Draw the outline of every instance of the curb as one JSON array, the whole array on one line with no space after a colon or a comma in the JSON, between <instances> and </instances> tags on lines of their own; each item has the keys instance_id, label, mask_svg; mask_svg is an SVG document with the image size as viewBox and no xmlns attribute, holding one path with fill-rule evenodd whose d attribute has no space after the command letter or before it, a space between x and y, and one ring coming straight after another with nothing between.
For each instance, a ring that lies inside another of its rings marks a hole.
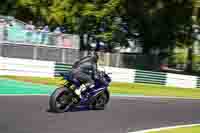
<instances>
[{"instance_id":1,"label":"curb","mask_svg":"<svg viewBox=\"0 0 200 133\"><path fill-rule=\"evenodd\" d=\"M132 132L127 132L130 133L145 133L154 132L158 131L171 129L182 128L191 127L196 126L200 126L200 124L192 124L188 125L182 125L176 126L166 127L151 129L143 130Z\"/></svg>"},{"instance_id":2,"label":"curb","mask_svg":"<svg viewBox=\"0 0 200 133\"><path fill-rule=\"evenodd\" d=\"M116 97L123 97L138 98L149 98L160 99L164 98L169 99L176 99L191 100L200 100L200 98L193 98L181 97L177 97L163 96L151 96L139 95L135 95L123 94L119 94L115 93L117 94L111 94L111 96Z\"/></svg>"}]
</instances>

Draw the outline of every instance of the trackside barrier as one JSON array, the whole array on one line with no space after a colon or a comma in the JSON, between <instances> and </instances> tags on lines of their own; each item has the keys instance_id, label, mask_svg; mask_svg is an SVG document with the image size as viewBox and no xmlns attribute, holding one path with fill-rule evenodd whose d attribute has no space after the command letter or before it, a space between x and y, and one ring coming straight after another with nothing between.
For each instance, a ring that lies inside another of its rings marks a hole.
<instances>
[{"instance_id":1,"label":"trackside barrier","mask_svg":"<svg viewBox=\"0 0 200 133\"><path fill-rule=\"evenodd\" d=\"M73 65L69 65L60 63L55 63L55 69L54 67L55 72L56 73L54 73L56 77L59 76L59 73L65 73L71 70L72 66Z\"/></svg>"},{"instance_id":2,"label":"trackside barrier","mask_svg":"<svg viewBox=\"0 0 200 133\"><path fill-rule=\"evenodd\" d=\"M40 61L36 60L24 59L12 58L0 57L0 75L11 75L24 76L28 76L45 77L54 77L54 69L55 63L51 61Z\"/></svg>"},{"instance_id":3,"label":"trackside barrier","mask_svg":"<svg viewBox=\"0 0 200 133\"><path fill-rule=\"evenodd\" d=\"M166 83L166 77L167 79L166 74L167 73L154 72L150 71L136 70L135 78L135 82L138 83L145 83L156 84L165 85Z\"/></svg>"},{"instance_id":4,"label":"trackside barrier","mask_svg":"<svg viewBox=\"0 0 200 133\"><path fill-rule=\"evenodd\" d=\"M200 77L198 77L197 80L197 88L200 88Z\"/></svg>"},{"instance_id":5,"label":"trackside barrier","mask_svg":"<svg viewBox=\"0 0 200 133\"><path fill-rule=\"evenodd\" d=\"M133 83L134 81L135 70L131 69L118 68L110 67L100 66L99 68L100 70L104 70L109 73L113 73L111 75L112 80L118 82L124 82ZM55 66L55 75L56 77L59 76L60 71L61 72L64 73L62 72L67 72L71 70L72 66L70 65L60 63L56 63Z\"/></svg>"},{"instance_id":6,"label":"trackside barrier","mask_svg":"<svg viewBox=\"0 0 200 133\"><path fill-rule=\"evenodd\" d=\"M167 79L166 86L172 86L186 88L197 88L198 86L197 82L198 78L199 77L186 75L177 74L167 73Z\"/></svg>"},{"instance_id":7,"label":"trackside barrier","mask_svg":"<svg viewBox=\"0 0 200 133\"><path fill-rule=\"evenodd\" d=\"M120 68L112 67L100 66L99 68L102 70L104 70L108 73L113 73L109 76L111 76L112 80L118 82L122 82L133 83L135 79L134 80L135 76L134 77L135 73L135 70L131 69Z\"/></svg>"},{"instance_id":8,"label":"trackside barrier","mask_svg":"<svg viewBox=\"0 0 200 133\"><path fill-rule=\"evenodd\" d=\"M194 76L184 75L168 73L158 72L148 71L131 69L119 68L114 67L110 67L100 66L100 69L113 74L111 76L113 81L119 82L138 83L156 84L161 85L176 87L189 88L200 88L200 77ZM56 63L57 66L55 70L56 73L60 72L66 72L70 70L71 66L69 65ZM59 76L56 74L55 74L55 76ZM59 66L61 67L58 67Z\"/></svg>"},{"instance_id":9,"label":"trackside barrier","mask_svg":"<svg viewBox=\"0 0 200 133\"><path fill-rule=\"evenodd\" d=\"M157 84L161 85L178 87L187 88L200 88L200 77L194 76L185 75L168 73L156 72L139 70L131 69L120 68L103 66L99 66L100 69L113 74L111 76L113 81L118 82L138 83ZM71 70L72 66L67 64L58 63L50 61L43 61L24 59L10 58L0 57L0 75L8 75L27 76L48 77L58 77L60 72L67 72Z\"/></svg>"}]
</instances>

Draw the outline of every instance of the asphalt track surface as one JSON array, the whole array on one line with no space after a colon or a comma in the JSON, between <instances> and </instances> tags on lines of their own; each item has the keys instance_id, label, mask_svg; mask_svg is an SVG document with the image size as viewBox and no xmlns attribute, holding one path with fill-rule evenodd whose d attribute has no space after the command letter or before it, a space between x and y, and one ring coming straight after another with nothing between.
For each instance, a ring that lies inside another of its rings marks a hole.
<instances>
[{"instance_id":1,"label":"asphalt track surface","mask_svg":"<svg viewBox=\"0 0 200 133\"><path fill-rule=\"evenodd\" d=\"M155 128L166 126L170 126L188 124L196 123L200 122L200 100L167 99L149 98L134 98L116 97L112 97L108 107L104 110L98 111L85 111L67 112L60 114L55 114L48 111L48 104L49 96L0 96L0 133L125 133L138 130L144 129Z\"/></svg>"}]
</instances>

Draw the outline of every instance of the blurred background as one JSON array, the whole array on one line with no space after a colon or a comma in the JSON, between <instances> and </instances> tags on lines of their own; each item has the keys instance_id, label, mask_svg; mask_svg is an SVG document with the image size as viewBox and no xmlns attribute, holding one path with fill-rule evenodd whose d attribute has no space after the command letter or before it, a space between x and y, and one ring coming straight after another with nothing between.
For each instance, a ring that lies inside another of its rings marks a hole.
<instances>
[{"instance_id":1,"label":"blurred background","mask_svg":"<svg viewBox=\"0 0 200 133\"><path fill-rule=\"evenodd\" d=\"M67 64L73 64L79 58L87 54L91 49L95 49L99 51L101 60L101 64L108 66L135 69L158 71L170 72L194 75L200 75L200 47L199 43L200 37L200 28L199 24L200 9L200 0L111 0L83 0L79 1L73 0L3 0L0 6L0 56L41 60L49 60Z\"/></svg>"}]
</instances>

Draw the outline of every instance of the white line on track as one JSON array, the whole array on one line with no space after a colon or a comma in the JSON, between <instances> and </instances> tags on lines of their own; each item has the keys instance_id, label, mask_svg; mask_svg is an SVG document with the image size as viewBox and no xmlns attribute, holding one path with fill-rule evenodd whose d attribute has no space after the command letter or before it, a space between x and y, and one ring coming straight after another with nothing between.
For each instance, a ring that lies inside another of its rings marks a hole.
<instances>
[{"instance_id":1,"label":"white line on track","mask_svg":"<svg viewBox=\"0 0 200 133\"><path fill-rule=\"evenodd\" d=\"M200 126L200 124L193 124L189 125L183 125L177 126L165 127L152 129L142 130L141 131L129 132L130 133L145 133L154 132L158 131L171 129L180 128L191 127L196 126Z\"/></svg>"}]
</instances>

